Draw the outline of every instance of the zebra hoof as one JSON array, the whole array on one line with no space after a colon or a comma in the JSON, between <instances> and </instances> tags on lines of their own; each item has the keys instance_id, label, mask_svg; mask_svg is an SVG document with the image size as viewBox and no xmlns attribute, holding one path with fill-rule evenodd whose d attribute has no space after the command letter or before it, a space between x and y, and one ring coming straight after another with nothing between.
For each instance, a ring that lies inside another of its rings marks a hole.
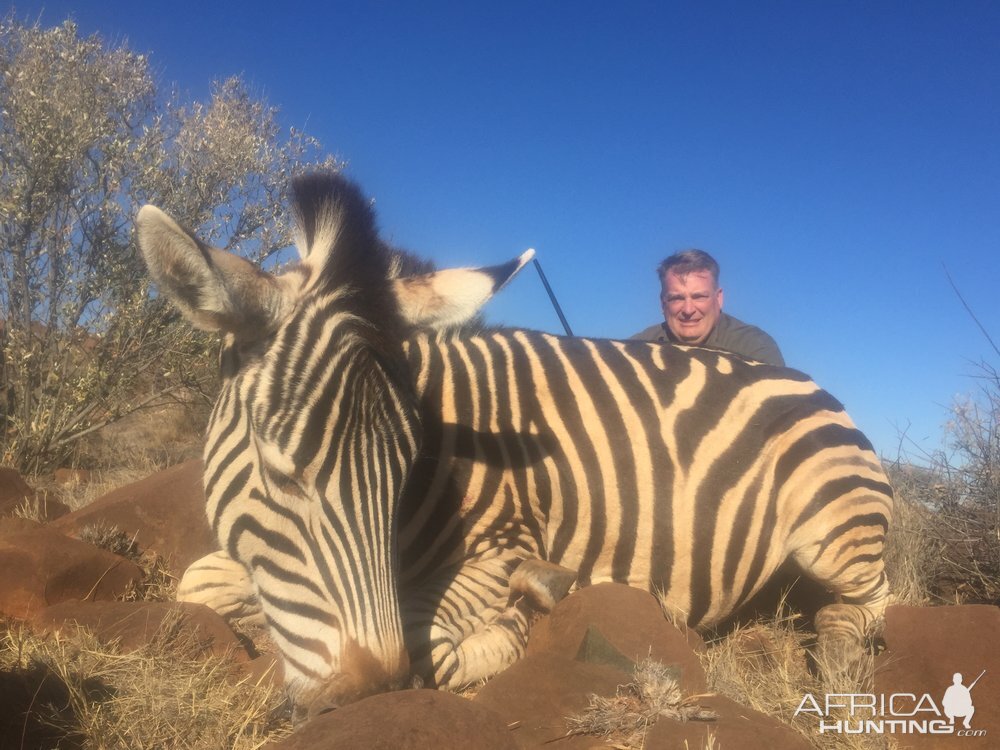
<instances>
[{"instance_id":1,"label":"zebra hoof","mask_svg":"<svg viewBox=\"0 0 1000 750\"><path fill-rule=\"evenodd\" d=\"M513 572L510 579L510 603L523 596L534 611L548 613L559 601L565 597L576 579L577 572L554 563L539 559L529 559L522 562Z\"/></svg>"}]
</instances>

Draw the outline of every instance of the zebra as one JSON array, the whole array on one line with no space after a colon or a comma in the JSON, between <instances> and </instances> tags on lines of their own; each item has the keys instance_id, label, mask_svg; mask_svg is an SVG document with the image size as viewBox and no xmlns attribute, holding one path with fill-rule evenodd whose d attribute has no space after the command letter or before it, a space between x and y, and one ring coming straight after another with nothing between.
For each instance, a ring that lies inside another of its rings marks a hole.
<instances>
[{"instance_id":1,"label":"zebra","mask_svg":"<svg viewBox=\"0 0 1000 750\"><path fill-rule=\"evenodd\" d=\"M355 184L339 174L314 174L293 181L291 201L300 261L280 274L264 272L237 256L208 246L154 206L142 207L136 220L139 243L153 281L194 325L224 334L221 356L222 385L208 428L203 459L207 512L221 550L190 566L178 597L207 603L227 616L261 612L283 659L286 686L300 718L418 680L431 687L458 688L495 674L523 655L532 620L575 588L613 580L657 593L669 613L700 629L719 622L745 604L787 559L839 596L814 618L821 648L853 658L890 597L882 556L892 510L892 492L876 454L836 400L799 371L754 363L720 351L654 343L566 337L525 330L483 327L476 318L482 305L528 263L532 250L499 267L434 270L379 240L371 204Z\"/></svg>"}]
</instances>

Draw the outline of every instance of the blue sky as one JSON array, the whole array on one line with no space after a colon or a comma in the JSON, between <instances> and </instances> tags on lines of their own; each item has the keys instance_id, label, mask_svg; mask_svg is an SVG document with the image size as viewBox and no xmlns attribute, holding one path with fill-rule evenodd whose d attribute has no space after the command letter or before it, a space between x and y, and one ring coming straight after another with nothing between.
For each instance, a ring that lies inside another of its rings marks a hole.
<instances>
[{"instance_id":1,"label":"blue sky","mask_svg":"<svg viewBox=\"0 0 1000 750\"><path fill-rule=\"evenodd\" d=\"M17 14L53 25L71 15L82 29L150 54L161 79L203 99L212 80L240 73L256 92L281 109L284 125L303 128L349 164L347 170L374 198L386 238L445 265L498 262L533 246L576 334L622 338L660 320L655 265L668 254L693 245L710 251L721 264L727 311L766 330L778 341L789 364L808 373L839 398L884 456L896 458L900 429L907 429L909 455L939 447L948 405L956 395L975 391L972 362L1000 362L947 283L944 265L987 330L1000 341L1000 4L983 0L955 2L703 2L305 3L241 2L235 14L230 4L105 0L101 2L17 2ZM487 309L492 321L559 332L561 327L531 267Z\"/></svg>"}]
</instances>

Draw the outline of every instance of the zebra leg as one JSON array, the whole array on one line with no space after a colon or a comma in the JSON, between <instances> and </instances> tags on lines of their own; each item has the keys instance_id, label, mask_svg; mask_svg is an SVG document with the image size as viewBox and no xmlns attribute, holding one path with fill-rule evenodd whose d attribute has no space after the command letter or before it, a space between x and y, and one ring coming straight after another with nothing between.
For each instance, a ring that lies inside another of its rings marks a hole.
<instances>
[{"instance_id":1,"label":"zebra leg","mask_svg":"<svg viewBox=\"0 0 1000 750\"><path fill-rule=\"evenodd\" d=\"M177 601L198 603L208 606L228 621L239 620L244 624L264 626L265 621L252 579L244 566L231 558L227 553L219 551L201 558L190 565L184 573L178 586Z\"/></svg>"},{"instance_id":2,"label":"zebra leg","mask_svg":"<svg viewBox=\"0 0 1000 750\"><path fill-rule=\"evenodd\" d=\"M551 562L539 559L529 559L522 562L515 570L511 577L509 586L510 590L509 604L523 597L534 612L547 613L561 600L565 597L576 580L577 572Z\"/></svg>"},{"instance_id":3,"label":"zebra leg","mask_svg":"<svg viewBox=\"0 0 1000 750\"><path fill-rule=\"evenodd\" d=\"M514 663L524 652L530 627L537 616L546 613L567 594L576 577L576 572L539 559L504 561L496 559L463 567L451 580L439 601L424 649L419 649L414 662L416 674L428 675L431 683L439 688L459 689L492 676Z\"/></svg>"},{"instance_id":4,"label":"zebra leg","mask_svg":"<svg viewBox=\"0 0 1000 750\"><path fill-rule=\"evenodd\" d=\"M831 589L838 596L838 602L821 608L815 618L815 626L818 637L815 660L826 678L848 672L851 666L858 663L863 655L866 635L881 617L890 598L889 585L884 569L883 550L884 536L878 535L857 538L845 544L834 544L823 549L819 555L805 562L802 554L795 557L807 573Z\"/></svg>"}]
</instances>

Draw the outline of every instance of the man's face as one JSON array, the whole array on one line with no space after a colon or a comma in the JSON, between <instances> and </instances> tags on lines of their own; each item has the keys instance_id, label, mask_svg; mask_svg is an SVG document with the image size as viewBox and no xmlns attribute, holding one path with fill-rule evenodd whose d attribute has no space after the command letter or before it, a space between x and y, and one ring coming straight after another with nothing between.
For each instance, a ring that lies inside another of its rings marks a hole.
<instances>
[{"instance_id":1,"label":"man's face","mask_svg":"<svg viewBox=\"0 0 1000 750\"><path fill-rule=\"evenodd\" d=\"M684 275L679 275L672 271L668 271L662 285L661 300L664 317L670 330L677 339L686 344L695 345L703 343L716 324L721 313L723 301L723 290L717 287L710 272L706 271L693 271Z\"/></svg>"}]
</instances>

